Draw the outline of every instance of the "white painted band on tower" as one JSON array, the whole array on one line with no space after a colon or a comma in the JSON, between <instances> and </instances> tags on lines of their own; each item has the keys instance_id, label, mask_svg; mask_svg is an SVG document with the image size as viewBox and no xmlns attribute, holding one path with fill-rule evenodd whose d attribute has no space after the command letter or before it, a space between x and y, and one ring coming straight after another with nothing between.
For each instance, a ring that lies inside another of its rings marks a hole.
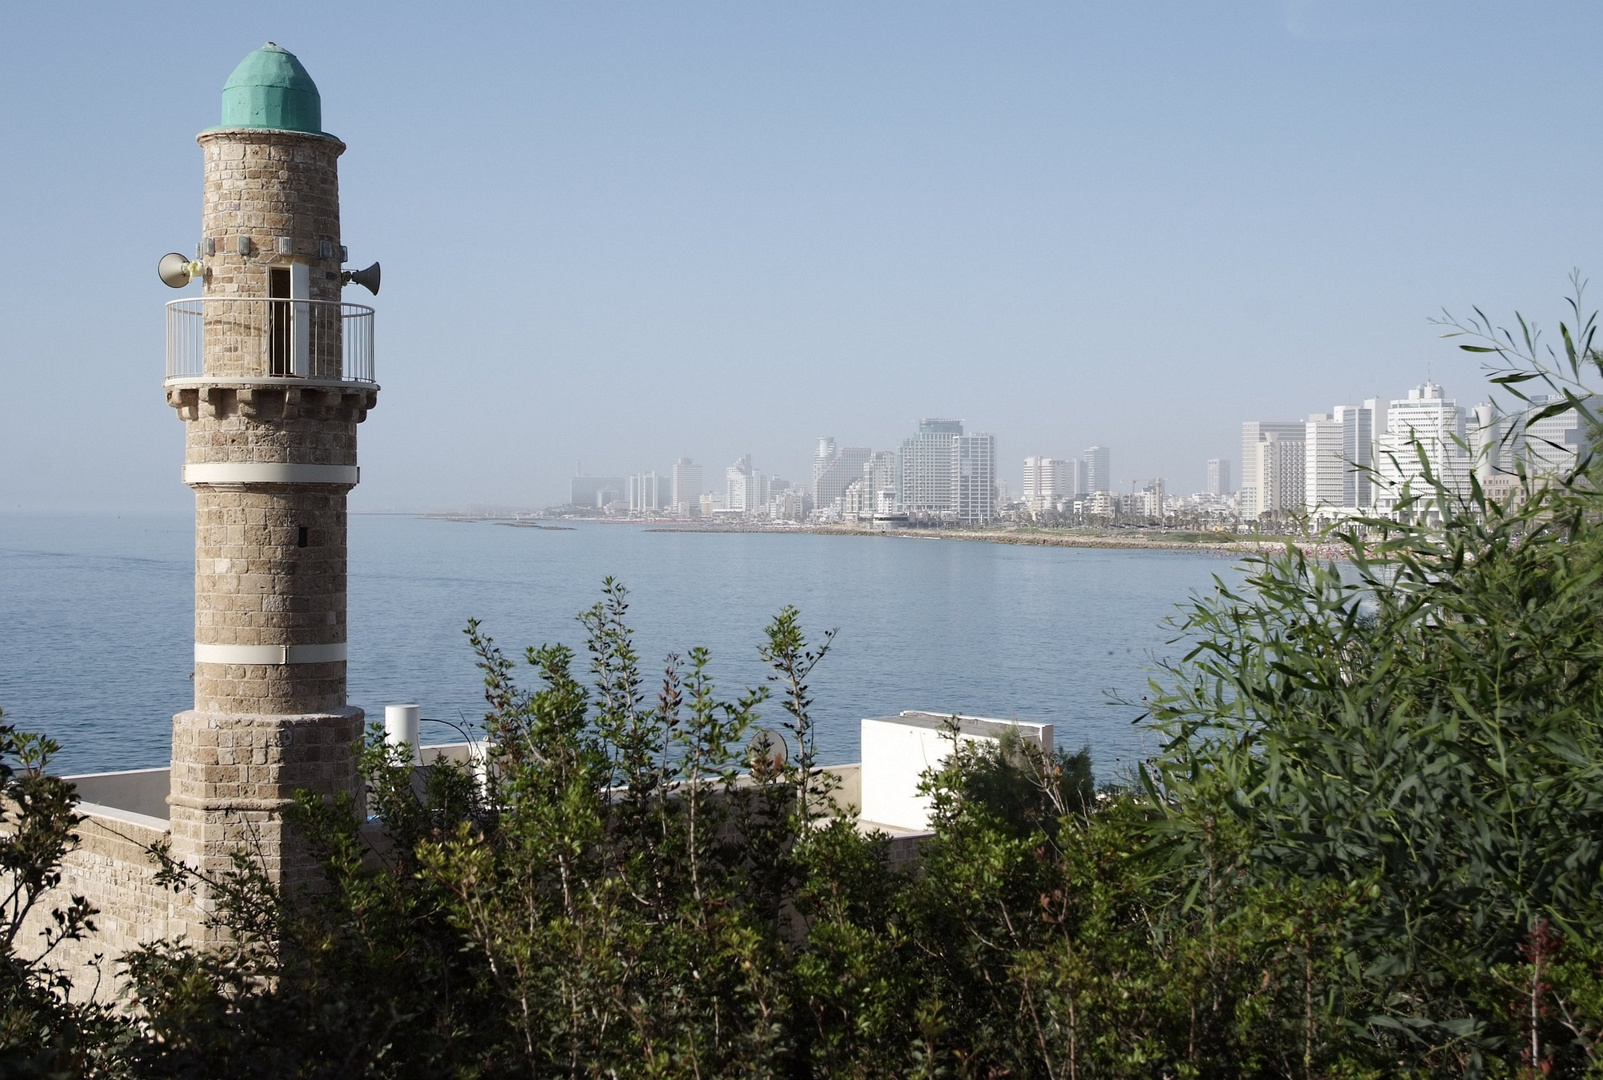
<instances>
[{"instance_id":1,"label":"white painted band on tower","mask_svg":"<svg viewBox=\"0 0 1603 1080\"><path fill-rule=\"evenodd\" d=\"M385 706L385 740L390 745L409 745L411 749L412 765L422 765L422 759L420 749L420 706L415 704L396 704Z\"/></svg>"},{"instance_id":2,"label":"white painted band on tower","mask_svg":"<svg viewBox=\"0 0 1603 1080\"><path fill-rule=\"evenodd\" d=\"M194 658L197 663L232 665L278 665L341 662L346 661L346 643L286 645L245 645L209 644L197 642L194 648Z\"/></svg>"},{"instance_id":3,"label":"white painted band on tower","mask_svg":"<svg viewBox=\"0 0 1603 1080\"><path fill-rule=\"evenodd\" d=\"M263 463L233 462L185 464L182 475L184 484L246 484L263 483L356 485L359 481L359 467L354 465L341 465L269 462Z\"/></svg>"}]
</instances>

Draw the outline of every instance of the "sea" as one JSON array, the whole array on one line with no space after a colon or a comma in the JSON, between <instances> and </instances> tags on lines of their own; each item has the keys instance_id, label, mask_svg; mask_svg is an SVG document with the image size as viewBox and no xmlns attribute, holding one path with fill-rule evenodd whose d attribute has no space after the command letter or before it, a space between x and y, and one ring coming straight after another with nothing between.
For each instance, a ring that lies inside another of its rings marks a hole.
<instances>
[{"instance_id":1,"label":"sea","mask_svg":"<svg viewBox=\"0 0 1603 1080\"><path fill-rule=\"evenodd\" d=\"M424 743L459 741L476 730L484 712L482 677L463 632L471 617L511 656L545 643L572 645L582 673L587 662L578 614L600 600L604 579L614 578L628 589L629 619L649 682L669 655L707 646L720 696L732 700L768 674L758 655L765 625L786 605L794 606L812 643L835 637L811 680L819 757L826 764L857 760L859 720L912 709L1052 723L1061 747L1089 746L1099 779L1117 780L1157 748L1158 738L1140 719L1158 659L1184 654L1171 621L1188 599L1241 579L1233 561L1205 552L1031 546L886 535L669 531L635 524L583 523L551 529L399 515L353 514L349 534L349 700L377 719L390 702L421 705ZM192 705L193 550L192 514L0 514L0 705L6 722L60 742L53 768L65 774L161 766L169 760L171 715ZM762 722L777 725L783 714L771 701Z\"/></svg>"}]
</instances>

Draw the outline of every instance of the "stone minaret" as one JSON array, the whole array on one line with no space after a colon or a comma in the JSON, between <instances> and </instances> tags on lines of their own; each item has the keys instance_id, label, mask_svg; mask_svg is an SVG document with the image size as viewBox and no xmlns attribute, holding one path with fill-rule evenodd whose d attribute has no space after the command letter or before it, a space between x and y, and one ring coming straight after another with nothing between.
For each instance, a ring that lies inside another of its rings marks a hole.
<instances>
[{"instance_id":1,"label":"stone minaret","mask_svg":"<svg viewBox=\"0 0 1603 1080\"><path fill-rule=\"evenodd\" d=\"M240 845L256 851L273 877L293 881L302 863L284 829L283 810L298 788L329 794L358 791L357 755L364 714L346 701L347 492L358 482L356 429L377 400L372 365L372 309L339 303L343 281L337 164L345 144L323 132L317 87L294 56L272 43L246 57L223 88L222 125L197 136L204 155L203 235L191 273L203 275L202 296L169 304L168 400L187 426L184 482L196 492L194 709L174 716L170 803L174 853L197 868L217 872Z\"/></svg>"}]
</instances>

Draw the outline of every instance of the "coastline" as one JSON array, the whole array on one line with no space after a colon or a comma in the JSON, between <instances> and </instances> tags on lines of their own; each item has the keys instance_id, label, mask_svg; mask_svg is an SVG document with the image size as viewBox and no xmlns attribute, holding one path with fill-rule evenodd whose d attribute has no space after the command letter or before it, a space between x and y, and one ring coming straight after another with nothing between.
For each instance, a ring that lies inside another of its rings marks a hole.
<instances>
[{"instance_id":1,"label":"coastline","mask_svg":"<svg viewBox=\"0 0 1603 1080\"><path fill-rule=\"evenodd\" d=\"M1339 546L1293 537L1278 536L1259 539L1217 539L1203 536L1193 539L1184 534L1156 531L1153 536L1055 530L1013 530L1003 529L963 530L908 527L892 529L867 529L855 526L803 525L776 527L753 525L675 523L648 527L646 531L698 533L802 533L819 535L964 541L1030 546L1196 552L1226 556L1259 554L1283 550L1288 543L1315 557L1340 558Z\"/></svg>"},{"instance_id":2,"label":"coastline","mask_svg":"<svg viewBox=\"0 0 1603 1080\"><path fill-rule=\"evenodd\" d=\"M1339 545L1307 538L1281 535L1251 538L1238 534L1154 530L986 529L949 529L910 527L879 529L850 525L731 523L704 523L690 520L658 521L612 517L560 518L527 518L518 515L470 514L415 514L422 518L466 523L485 522L552 531L573 531L575 524L553 524L559 522L638 527L647 532L709 534L794 534L980 542L1024 546L1188 552L1203 553L1220 557L1247 556L1283 550L1288 544L1315 558L1342 559L1346 550Z\"/></svg>"}]
</instances>

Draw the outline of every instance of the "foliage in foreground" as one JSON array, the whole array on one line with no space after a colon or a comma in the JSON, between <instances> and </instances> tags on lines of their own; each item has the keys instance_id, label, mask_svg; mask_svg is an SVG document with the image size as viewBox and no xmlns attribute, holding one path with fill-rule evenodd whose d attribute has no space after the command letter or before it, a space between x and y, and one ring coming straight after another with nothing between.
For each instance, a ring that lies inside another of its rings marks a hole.
<instances>
[{"instance_id":1,"label":"foliage in foreground","mask_svg":"<svg viewBox=\"0 0 1603 1080\"><path fill-rule=\"evenodd\" d=\"M1191 654L1162 670L1148 712L1166 742L1128 787L1093 790L1087 754L1043 753L1026 745L961 746L929 780L936 830L910 861L883 835L862 836L815 757L809 678L831 643L809 644L792 609L772 621L761 649L771 682L730 699L717 693L704 649L668 661L661 682L646 685L617 584L584 617L586 654L553 645L526 652L533 687L476 623L468 629L486 680L488 736L482 760L414 775L401 753L372 742L369 805L383 829L360 828L352 807L301 799L296 821L325 868L322 888L290 896L271 887L245 858L211 887L231 944L207 953L177 941L152 945L125 959L137 1021L67 1004L47 968L16 960L14 911L0 1029L11 1061L57 1070L152 1076L1326 1077L1603 1075L1603 740L1603 500L1586 461L1563 484L1525 484L1510 503L1422 492L1443 521L1432 528L1364 521L1333 537L1348 553L1340 569L1291 550L1252 562L1246 583L1197 600L1178 621ZM70 840L71 802L25 764L1 774L14 815L6 870L39 896ZM1566 336L1570 376L1597 362L1586 333ZM757 727L766 712L780 717L790 756ZM8 761L30 751L8 733Z\"/></svg>"},{"instance_id":2,"label":"foliage in foreground","mask_svg":"<svg viewBox=\"0 0 1603 1080\"><path fill-rule=\"evenodd\" d=\"M141 1068L152 1073L681 1076L1314 1076L1578 1074L1594 1068L1603 1015L1598 899L1603 809L1599 611L1603 542L1587 491L1536 493L1516 511L1451 520L1446 530L1396 529L1337 572L1292 550L1256 564L1247 586L1196 602L1182 625L1197 651L1170 669L1150 709L1169 741L1133 788L1092 792L1086 756L962 746L929 782L937 827L915 867L831 809L828 774L814 770L807 677L824 650L808 648L792 610L773 621L763 653L775 672L770 687L728 701L716 695L699 649L647 693L627 630L622 589L587 615L589 685L561 646L529 651L536 687L520 689L512 661L472 627L491 707L485 789L464 769L437 767L420 795L400 758L374 747L375 805L395 841L383 868L372 867L348 809L303 802L302 825L322 850L330 886L311 897L278 897L242 865L223 915L239 944L211 957L166 945L130 963L150 1034ZM792 759L745 753L770 689L777 689Z\"/></svg>"},{"instance_id":3,"label":"foliage in foreground","mask_svg":"<svg viewBox=\"0 0 1603 1080\"><path fill-rule=\"evenodd\" d=\"M47 764L59 748L53 741L0 722L0 1076L47 1077L114 1069L131 1032L106 1009L80 1000L67 976L51 962L62 942L79 939L94 930L93 909L83 897L74 895L52 905L61 881L61 860L76 842L76 796L70 784L46 772ZM19 941L31 926L43 924L38 943Z\"/></svg>"}]
</instances>

